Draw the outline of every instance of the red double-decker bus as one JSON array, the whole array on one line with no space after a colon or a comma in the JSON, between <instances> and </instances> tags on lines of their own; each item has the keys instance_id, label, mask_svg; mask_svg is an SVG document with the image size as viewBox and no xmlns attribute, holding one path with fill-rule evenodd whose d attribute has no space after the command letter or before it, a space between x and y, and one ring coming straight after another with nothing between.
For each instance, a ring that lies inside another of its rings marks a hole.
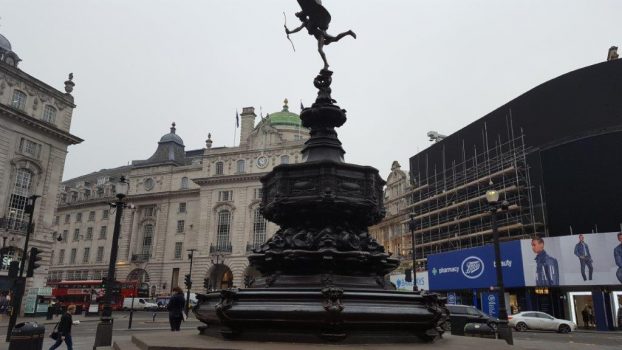
<instances>
[{"instance_id":1,"label":"red double-decker bus","mask_svg":"<svg viewBox=\"0 0 622 350\"><path fill-rule=\"evenodd\" d=\"M52 294L64 309L69 305L74 304L78 308L77 313L80 310L87 310L91 304L99 303L103 299L105 291L103 290L102 280L71 280L51 283L47 284L53 287ZM138 281L117 281L113 289L112 298L111 302L113 310L122 310L124 297L138 297L142 290Z\"/></svg>"}]
</instances>

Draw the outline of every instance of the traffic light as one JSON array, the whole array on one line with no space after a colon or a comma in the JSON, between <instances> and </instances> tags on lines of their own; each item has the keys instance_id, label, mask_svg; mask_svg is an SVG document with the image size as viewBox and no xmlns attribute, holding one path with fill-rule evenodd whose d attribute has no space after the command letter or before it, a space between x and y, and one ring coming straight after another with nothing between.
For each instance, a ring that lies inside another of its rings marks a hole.
<instances>
[{"instance_id":1,"label":"traffic light","mask_svg":"<svg viewBox=\"0 0 622 350\"><path fill-rule=\"evenodd\" d=\"M42 260L42 257L38 255L42 252L42 251L35 247L31 247L30 253L27 272L26 277L33 277L34 273L34 269L35 270L41 266L37 263Z\"/></svg>"},{"instance_id":2,"label":"traffic light","mask_svg":"<svg viewBox=\"0 0 622 350\"><path fill-rule=\"evenodd\" d=\"M405 269L405 281L408 282L412 282L412 269Z\"/></svg>"},{"instance_id":3,"label":"traffic light","mask_svg":"<svg viewBox=\"0 0 622 350\"><path fill-rule=\"evenodd\" d=\"M184 282L187 289L190 289L192 285L191 276L190 274L186 274L185 277L185 282Z\"/></svg>"},{"instance_id":4,"label":"traffic light","mask_svg":"<svg viewBox=\"0 0 622 350\"><path fill-rule=\"evenodd\" d=\"M210 290L210 280L209 278L205 278L204 281L204 285L203 283L204 288L208 291Z\"/></svg>"}]
</instances>

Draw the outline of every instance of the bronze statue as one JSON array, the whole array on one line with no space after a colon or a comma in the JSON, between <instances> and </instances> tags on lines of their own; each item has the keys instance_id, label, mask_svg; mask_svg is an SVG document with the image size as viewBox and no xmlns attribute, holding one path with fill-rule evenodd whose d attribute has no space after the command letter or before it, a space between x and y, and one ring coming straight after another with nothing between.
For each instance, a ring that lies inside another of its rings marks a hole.
<instances>
[{"instance_id":1,"label":"bronze statue","mask_svg":"<svg viewBox=\"0 0 622 350\"><path fill-rule=\"evenodd\" d=\"M298 27L290 31L285 23L285 31L287 35L298 32L304 28L306 28L309 34L314 36L318 42L318 51L324 62L324 69L328 70L329 65L327 61L326 56L323 50L324 45L329 45L330 43L337 42L346 35L350 35L354 38L356 38L356 34L351 30L341 33L336 36L333 36L327 33L331 17L329 13L322 5L320 0L297 0L302 9L303 10L294 14L301 20L302 24Z\"/></svg>"}]
</instances>

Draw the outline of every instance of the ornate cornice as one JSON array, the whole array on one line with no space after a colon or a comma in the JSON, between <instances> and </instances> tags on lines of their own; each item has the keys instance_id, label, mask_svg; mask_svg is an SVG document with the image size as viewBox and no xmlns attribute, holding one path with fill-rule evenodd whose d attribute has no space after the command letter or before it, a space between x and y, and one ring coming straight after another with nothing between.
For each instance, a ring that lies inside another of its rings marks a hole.
<instances>
[{"instance_id":1,"label":"ornate cornice","mask_svg":"<svg viewBox=\"0 0 622 350\"><path fill-rule=\"evenodd\" d=\"M227 183L244 182L251 182L258 181L269 172L263 172L261 173L240 174L236 175L226 175L209 177L199 178L192 178L191 180L201 186Z\"/></svg>"},{"instance_id":2,"label":"ornate cornice","mask_svg":"<svg viewBox=\"0 0 622 350\"><path fill-rule=\"evenodd\" d=\"M64 93L34 77L17 68L6 65L0 65L0 72L11 76L15 79L18 79L33 85L36 88L48 94L61 101L68 106L72 108L76 107L73 97L70 94Z\"/></svg>"},{"instance_id":3,"label":"ornate cornice","mask_svg":"<svg viewBox=\"0 0 622 350\"><path fill-rule=\"evenodd\" d=\"M170 198L191 195L199 195L200 189L187 189L189 190L167 191L153 193L149 193L134 195L129 195L124 198L125 202L132 202L153 200L165 198ZM115 196L108 196L108 197L86 200L65 204L59 204L58 211L65 210L79 209L80 208L91 207L95 205L102 204L108 205L110 203L116 200Z\"/></svg>"},{"instance_id":4,"label":"ornate cornice","mask_svg":"<svg viewBox=\"0 0 622 350\"><path fill-rule=\"evenodd\" d=\"M17 121L54 137L70 145L82 143L83 139L62 130L50 124L29 116L21 111L12 107L0 104L0 114L4 115Z\"/></svg>"}]
</instances>

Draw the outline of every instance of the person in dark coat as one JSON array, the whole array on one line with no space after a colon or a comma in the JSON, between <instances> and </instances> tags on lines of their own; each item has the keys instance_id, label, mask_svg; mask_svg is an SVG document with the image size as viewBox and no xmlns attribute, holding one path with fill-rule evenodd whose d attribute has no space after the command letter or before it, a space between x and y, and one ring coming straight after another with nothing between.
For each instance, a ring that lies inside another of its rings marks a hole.
<instances>
[{"instance_id":1,"label":"person in dark coat","mask_svg":"<svg viewBox=\"0 0 622 350\"><path fill-rule=\"evenodd\" d=\"M62 315L58 325L57 329L59 336L55 343L48 350L53 350L59 347L64 341L66 345L68 350L72 350L73 346L71 334L71 329L74 322L72 316L76 309L76 305L69 305L66 312ZM76 323L80 321L75 321Z\"/></svg>"},{"instance_id":2,"label":"person in dark coat","mask_svg":"<svg viewBox=\"0 0 622 350\"><path fill-rule=\"evenodd\" d=\"M169 312L169 320L171 328L171 331L180 331L180 326L183 319L183 315L185 303L185 298L184 298L182 289L178 287L174 287L172 291L173 293L168 303L167 308Z\"/></svg>"}]
</instances>

